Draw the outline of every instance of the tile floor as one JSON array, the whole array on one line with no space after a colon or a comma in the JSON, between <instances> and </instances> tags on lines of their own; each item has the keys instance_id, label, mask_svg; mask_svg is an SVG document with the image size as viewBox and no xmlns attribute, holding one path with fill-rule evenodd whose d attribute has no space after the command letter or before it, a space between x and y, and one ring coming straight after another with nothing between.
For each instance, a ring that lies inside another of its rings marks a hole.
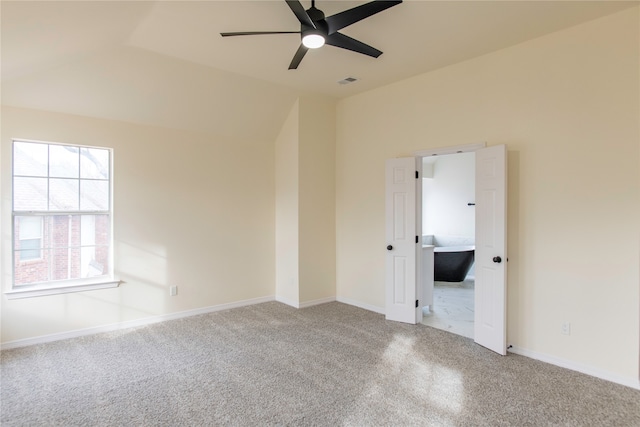
<instances>
[{"instance_id":1,"label":"tile floor","mask_svg":"<svg viewBox=\"0 0 640 427\"><path fill-rule=\"evenodd\" d=\"M429 326L467 337L472 339L474 335L474 280L469 277L464 282L440 282L436 281L434 284L434 304L431 311L428 307L423 309L423 324Z\"/></svg>"}]
</instances>

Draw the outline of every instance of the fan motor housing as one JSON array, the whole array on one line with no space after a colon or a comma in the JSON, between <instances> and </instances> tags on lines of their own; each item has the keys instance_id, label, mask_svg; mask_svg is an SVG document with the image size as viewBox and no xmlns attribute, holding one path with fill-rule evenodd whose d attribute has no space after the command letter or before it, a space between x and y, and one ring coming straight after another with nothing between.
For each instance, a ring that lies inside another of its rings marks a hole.
<instances>
[{"instance_id":1,"label":"fan motor housing","mask_svg":"<svg viewBox=\"0 0 640 427\"><path fill-rule=\"evenodd\" d=\"M317 27L315 28L325 35L328 35L328 25L325 19L325 14L320 10L314 7L313 7L309 9L308 8L307 13L309 17ZM313 28L303 24L301 24L301 31L304 37L304 32L309 32L310 30L314 30Z\"/></svg>"}]
</instances>

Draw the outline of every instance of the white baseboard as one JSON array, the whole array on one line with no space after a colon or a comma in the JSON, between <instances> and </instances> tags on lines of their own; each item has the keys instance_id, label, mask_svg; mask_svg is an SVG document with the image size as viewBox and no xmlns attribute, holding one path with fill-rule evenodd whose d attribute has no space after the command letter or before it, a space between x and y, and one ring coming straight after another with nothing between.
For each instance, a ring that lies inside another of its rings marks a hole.
<instances>
[{"instance_id":1,"label":"white baseboard","mask_svg":"<svg viewBox=\"0 0 640 427\"><path fill-rule=\"evenodd\" d=\"M341 297L336 297L336 301L346 304L350 305L380 314L385 315L385 309L380 307L375 306L363 303L359 301L347 298Z\"/></svg>"},{"instance_id":2,"label":"white baseboard","mask_svg":"<svg viewBox=\"0 0 640 427\"><path fill-rule=\"evenodd\" d=\"M513 346L507 350L512 353L538 360L564 368L602 379L629 387L640 390L640 379L625 377L603 370L546 354L533 351L515 346Z\"/></svg>"},{"instance_id":3,"label":"white baseboard","mask_svg":"<svg viewBox=\"0 0 640 427\"><path fill-rule=\"evenodd\" d=\"M275 297L275 301L282 303L297 309L298 307L299 309L299 305L297 301L292 300L276 295Z\"/></svg>"},{"instance_id":4,"label":"white baseboard","mask_svg":"<svg viewBox=\"0 0 640 427\"><path fill-rule=\"evenodd\" d=\"M337 301L336 300L335 296L333 297L329 297L310 301L304 302L299 304L299 308L305 308L323 304L333 302Z\"/></svg>"},{"instance_id":5,"label":"white baseboard","mask_svg":"<svg viewBox=\"0 0 640 427\"><path fill-rule=\"evenodd\" d=\"M329 297L300 303L280 296L275 296L275 300L284 304L288 305L297 309L305 308L318 305L336 301L336 297Z\"/></svg>"},{"instance_id":6,"label":"white baseboard","mask_svg":"<svg viewBox=\"0 0 640 427\"><path fill-rule=\"evenodd\" d=\"M30 338L5 342L0 345L0 349L3 350L39 344L67 339L107 332L111 332L124 329L149 325L165 321L172 320L236 308L274 301L274 296L256 298L212 306L155 316L134 320L121 322L107 325L76 330Z\"/></svg>"}]
</instances>

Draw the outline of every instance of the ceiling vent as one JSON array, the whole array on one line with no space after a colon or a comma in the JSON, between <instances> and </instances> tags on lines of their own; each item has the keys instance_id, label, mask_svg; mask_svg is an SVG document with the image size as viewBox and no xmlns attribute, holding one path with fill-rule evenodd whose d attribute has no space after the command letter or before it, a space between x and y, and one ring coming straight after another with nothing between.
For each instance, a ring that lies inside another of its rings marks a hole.
<instances>
[{"instance_id":1,"label":"ceiling vent","mask_svg":"<svg viewBox=\"0 0 640 427\"><path fill-rule=\"evenodd\" d=\"M338 81L338 84L343 85L349 84L357 81L358 79L354 77L348 77Z\"/></svg>"}]
</instances>

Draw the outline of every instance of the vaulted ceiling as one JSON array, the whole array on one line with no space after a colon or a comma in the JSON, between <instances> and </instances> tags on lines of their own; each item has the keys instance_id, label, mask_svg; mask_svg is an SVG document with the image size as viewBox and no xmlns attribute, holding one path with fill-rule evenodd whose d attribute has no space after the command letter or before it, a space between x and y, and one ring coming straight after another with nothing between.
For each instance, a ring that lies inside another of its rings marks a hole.
<instances>
[{"instance_id":1,"label":"vaulted ceiling","mask_svg":"<svg viewBox=\"0 0 640 427\"><path fill-rule=\"evenodd\" d=\"M308 53L297 70L288 70L288 65L300 42L300 35L294 34L221 38L219 32L299 30L299 24L284 0L236 1L1 1L1 18L2 104L215 133L238 138L274 138L295 97L303 92L341 98L440 68L506 47L633 6L638 2L595 1L407 1L346 28L341 32L384 51L377 59L329 46ZM328 16L364 3L359 1L318 0L316 6ZM348 76L359 80L346 86L336 83ZM311 1L300 0L307 9Z\"/></svg>"}]
</instances>

